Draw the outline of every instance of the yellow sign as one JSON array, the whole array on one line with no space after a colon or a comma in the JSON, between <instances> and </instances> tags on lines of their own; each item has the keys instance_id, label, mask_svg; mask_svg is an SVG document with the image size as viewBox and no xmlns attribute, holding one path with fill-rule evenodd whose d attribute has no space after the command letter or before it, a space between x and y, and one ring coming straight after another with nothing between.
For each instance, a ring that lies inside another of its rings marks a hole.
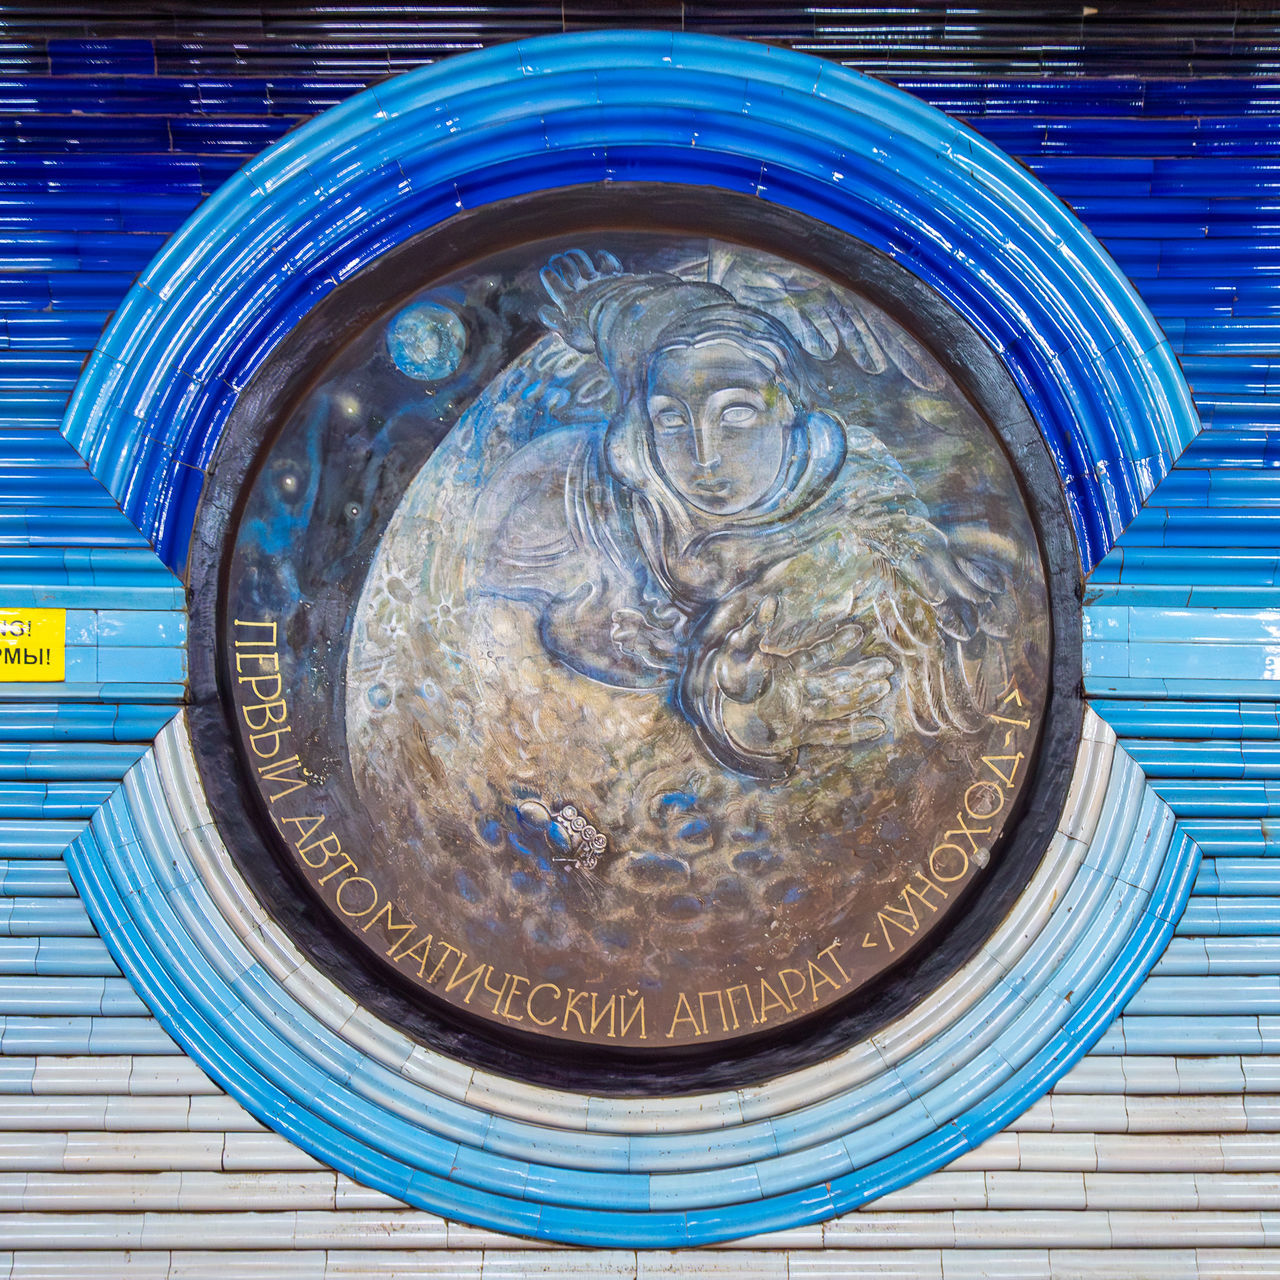
<instances>
[{"instance_id":1,"label":"yellow sign","mask_svg":"<svg viewBox=\"0 0 1280 1280\"><path fill-rule=\"evenodd\" d=\"M0 682L52 682L65 680L66 626L66 611L62 609L34 608L0 608Z\"/></svg>"}]
</instances>

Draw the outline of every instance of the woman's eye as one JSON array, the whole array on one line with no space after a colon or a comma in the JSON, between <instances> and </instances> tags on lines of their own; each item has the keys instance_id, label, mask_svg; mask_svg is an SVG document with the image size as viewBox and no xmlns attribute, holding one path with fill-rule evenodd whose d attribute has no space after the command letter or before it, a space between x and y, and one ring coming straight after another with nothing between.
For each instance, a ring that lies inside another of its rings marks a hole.
<instances>
[{"instance_id":1,"label":"woman's eye","mask_svg":"<svg viewBox=\"0 0 1280 1280\"><path fill-rule=\"evenodd\" d=\"M679 429L684 426L686 421L684 414L678 410L672 409L660 410L653 418L654 426L660 429L669 430Z\"/></svg>"},{"instance_id":2,"label":"woman's eye","mask_svg":"<svg viewBox=\"0 0 1280 1280\"><path fill-rule=\"evenodd\" d=\"M757 410L754 406L747 404L732 404L724 409L721 414L721 422L727 426L743 426L751 424L757 416Z\"/></svg>"}]
</instances>

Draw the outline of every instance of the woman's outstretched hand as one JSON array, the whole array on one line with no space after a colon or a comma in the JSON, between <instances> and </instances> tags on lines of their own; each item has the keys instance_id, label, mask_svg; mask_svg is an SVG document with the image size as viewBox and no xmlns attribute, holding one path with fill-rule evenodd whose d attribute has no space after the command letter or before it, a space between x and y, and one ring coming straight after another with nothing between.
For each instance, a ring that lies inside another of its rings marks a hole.
<instances>
[{"instance_id":1,"label":"woman's outstretched hand","mask_svg":"<svg viewBox=\"0 0 1280 1280\"><path fill-rule=\"evenodd\" d=\"M816 633L790 634L795 628L780 628L777 596L764 596L742 622L727 633L713 667L719 694L719 716L724 732L736 750L746 755L790 760L804 746L841 746L876 739L887 727L875 709L891 692L892 662L881 656L862 657L865 628L852 618Z\"/></svg>"}]
</instances>

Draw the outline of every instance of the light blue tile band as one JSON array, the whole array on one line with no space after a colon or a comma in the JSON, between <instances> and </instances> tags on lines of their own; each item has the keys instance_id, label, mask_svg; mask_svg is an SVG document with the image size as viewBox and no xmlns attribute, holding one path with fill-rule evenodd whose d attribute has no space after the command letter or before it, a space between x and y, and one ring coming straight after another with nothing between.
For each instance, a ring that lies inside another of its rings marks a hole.
<instances>
[{"instance_id":1,"label":"light blue tile band","mask_svg":"<svg viewBox=\"0 0 1280 1280\"><path fill-rule=\"evenodd\" d=\"M922 1006L826 1063L750 1089L685 1098L610 1101L526 1086L454 1064L385 1027L309 968L253 899L215 833L181 718L167 727L67 852L73 877L124 971L167 1029L251 1111L333 1166L425 1208L496 1228L585 1244L635 1243L659 1247L709 1242L821 1218L913 1181L1006 1124L1076 1061L1116 1015L1166 945L1195 879L1199 853L1099 720L1090 717L1072 800L1045 862L1013 911L974 960Z\"/></svg>"}]
</instances>

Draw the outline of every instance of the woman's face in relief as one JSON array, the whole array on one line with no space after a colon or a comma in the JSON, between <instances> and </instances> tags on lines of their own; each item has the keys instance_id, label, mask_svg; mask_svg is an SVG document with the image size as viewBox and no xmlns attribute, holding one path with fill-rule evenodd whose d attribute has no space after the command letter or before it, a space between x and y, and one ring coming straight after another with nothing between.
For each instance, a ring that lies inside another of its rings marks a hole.
<instances>
[{"instance_id":1,"label":"woman's face in relief","mask_svg":"<svg viewBox=\"0 0 1280 1280\"><path fill-rule=\"evenodd\" d=\"M747 510L770 492L784 463L796 408L771 371L732 343L721 341L695 347L677 347L657 354L649 368L647 405L659 464L673 487L696 508L716 515L731 515Z\"/></svg>"}]
</instances>

